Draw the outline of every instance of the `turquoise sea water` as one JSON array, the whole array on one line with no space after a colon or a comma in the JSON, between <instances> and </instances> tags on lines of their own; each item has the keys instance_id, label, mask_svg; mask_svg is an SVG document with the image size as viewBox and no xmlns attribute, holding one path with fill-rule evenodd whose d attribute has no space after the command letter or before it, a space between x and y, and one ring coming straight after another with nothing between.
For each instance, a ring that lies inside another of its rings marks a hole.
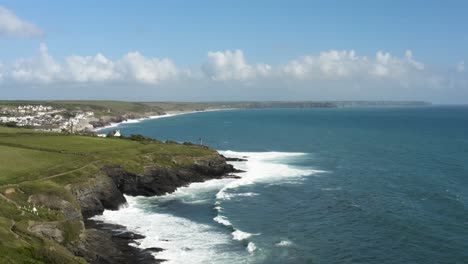
<instances>
[{"instance_id":1,"label":"turquoise sea water","mask_svg":"<svg viewBox=\"0 0 468 264\"><path fill-rule=\"evenodd\" d=\"M248 171L238 180L216 180L181 188L173 194L154 198L128 197L130 207L115 212L107 211L100 219L126 225L131 229L147 236L141 243L141 247L159 246L166 249L157 257L168 259L170 263L468 263L468 106L432 106L428 107L387 108L303 109L270 109L236 110L189 114L119 126L123 134L142 134L159 139L197 142L201 137L204 144L221 151L227 156L248 158L248 162L236 162L235 166Z\"/></svg>"}]
</instances>

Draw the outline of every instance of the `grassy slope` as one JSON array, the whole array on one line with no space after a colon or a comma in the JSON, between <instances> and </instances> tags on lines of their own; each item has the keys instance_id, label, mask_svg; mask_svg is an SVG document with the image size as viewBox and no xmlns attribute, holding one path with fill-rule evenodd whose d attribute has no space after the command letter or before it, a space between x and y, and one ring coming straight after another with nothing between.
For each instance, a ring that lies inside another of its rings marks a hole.
<instances>
[{"instance_id":1,"label":"grassy slope","mask_svg":"<svg viewBox=\"0 0 468 264\"><path fill-rule=\"evenodd\" d=\"M67 221L62 214L58 211L39 208L39 217L19 207L31 207L28 198L33 194L43 194L56 196L79 207L72 194L64 186L71 184L87 184L93 180L103 176L100 169L103 165L118 164L130 171L140 173L144 171L146 166L152 165L167 166L192 162L192 157L206 156L216 154L213 150L199 147L155 142L140 142L121 139L110 139L49 133L39 133L24 129L13 129L0 126L0 195L0 259L0 263L81 263L85 260L73 256L61 245L28 231L29 221L40 222L59 222L62 229L68 235L67 242L73 243L79 227L79 222ZM15 190L12 194L6 191Z\"/></svg>"}]
</instances>

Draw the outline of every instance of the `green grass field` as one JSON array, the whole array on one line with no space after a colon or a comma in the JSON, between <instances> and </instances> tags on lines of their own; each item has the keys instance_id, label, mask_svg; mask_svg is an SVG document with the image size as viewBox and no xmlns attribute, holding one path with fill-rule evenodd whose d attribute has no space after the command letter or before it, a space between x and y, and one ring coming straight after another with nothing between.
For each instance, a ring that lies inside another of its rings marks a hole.
<instances>
[{"instance_id":1,"label":"green grass field","mask_svg":"<svg viewBox=\"0 0 468 264\"><path fill-rule=\"evenodd\" d=\"M74 206L79 207L78 203L66 186L73 185L91 184L105 176L100 169L105 165L120 165L130 172L142 173L150 166L174 166L181 164L190 164L195 157L215 155L215 151L199 146L163 143L155 141L133 141L128 139L106 138L38 132L32 130L0 127L0 263L86 263L83 259L73 256L67 248L76 240L81 228L80 222L65 219L60 211L39 208L39 214L35 215L24 209L33 206L30 201L32 196L40 194L70 202ZM30 225L44 222L57 223L66 235L65 241L59 244L30 231Z\"/></svg>"}]
</instances>

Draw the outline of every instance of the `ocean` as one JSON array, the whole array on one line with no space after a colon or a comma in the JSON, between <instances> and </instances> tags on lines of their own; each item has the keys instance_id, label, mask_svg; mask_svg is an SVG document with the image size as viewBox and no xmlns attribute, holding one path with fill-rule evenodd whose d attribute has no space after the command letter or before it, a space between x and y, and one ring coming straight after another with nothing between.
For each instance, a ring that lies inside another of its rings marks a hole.
<instances>
[{"instance_id":1,"label":"ocean","mask_svg":"<svg viewBox=\"0 0 468 264\"><path fill-rule=\"evenodd\" d=\"M106 211L95 219L127 226L130 230L147 236L136 246L165 248L155 256L171 263L468 263L468 106L427 106L423 107L378 107L323 109L256 109L223 111L188 114L133 123L122 124L119 128L124 135L141 134L162 140L200 142L218 150L227 157L247 158L246 162L232 162L236 167L245 171L240 179L223 179L193 184L161 197L127 197L129 206L118 211Z\"/></svg>"}]
</instances>

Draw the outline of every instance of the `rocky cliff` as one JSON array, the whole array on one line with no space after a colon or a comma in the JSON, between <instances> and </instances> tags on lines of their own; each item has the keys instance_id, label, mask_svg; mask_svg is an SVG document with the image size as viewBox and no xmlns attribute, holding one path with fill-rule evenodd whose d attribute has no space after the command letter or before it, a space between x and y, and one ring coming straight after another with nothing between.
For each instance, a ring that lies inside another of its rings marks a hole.
<instances>
[{"instance_id":1,"label":"rocky cliff","mask_svg":"<svg viewBox=\"0 0 468 264\"><path fill-rule=\"evenodd\" d=\"M80 205L82 215L84 219L100 214L106 209L115 210L127 201L123 194L148 196L161 195L175 191L179 187L187 185L193 182L198 182L225 177L234 177L230 174L237 171L231 165L227 164L225 158L220 155L193 158L192 164L175 164L169 167L161 167L155 166L147 168L147 173L141 174L130 173L117 164L104 166L102 170L107 177L97 177L85 184L70 187ZM160 249L141 250L128 246L128 243L135 239L134 234L129 233L125 235L112 230L108 225L100 225L91 221L84 221L87 223L80 236L80 240L73 245L73 252L77 255L83 257L90 263L159 263L150 255L151 251Z\"/></svg>"}]
</instances>

